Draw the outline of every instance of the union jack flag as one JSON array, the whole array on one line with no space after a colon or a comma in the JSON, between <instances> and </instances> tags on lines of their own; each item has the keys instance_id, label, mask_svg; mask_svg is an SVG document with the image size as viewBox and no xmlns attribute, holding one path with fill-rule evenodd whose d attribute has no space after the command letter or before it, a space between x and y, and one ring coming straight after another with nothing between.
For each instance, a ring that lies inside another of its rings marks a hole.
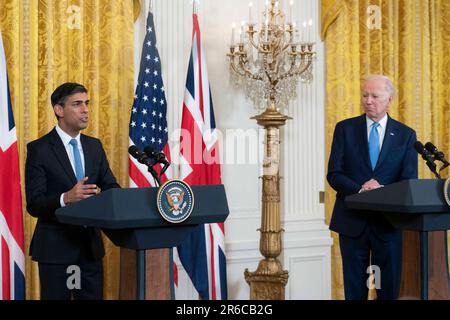
<instances>
[{"instance_id":1,"label":"union jack flag","mask_svg":"<svg viewBox=\"0 0 450 320\"><path fill-rule=\"evenodd\" d=\"M160 57L157 49L155 29L152 12L149 12L147 19L146 34L143 45L140 68L131 115L129 132L130 136L130 145L135 145L141 150L149 146L158 151L163 151L170 163L170 151L168 143L168 129L166 117L167 109L167 104L165 94L165 90L161 73L161 68ZM153 186L154 188L155 183L151 174L147 172L147 167L130 156L129 163L130 187L136 187L143 188ZM158 173L162 170L160 163L154 167ZM166 181L169 170L161 178L161 182Z\"/></svg>"},{"instance_id":2,"label":"union jack flag","mask_svg":"<svg viewBox=\"0 0 450 320\"><path fill-rule=\"evenodd\" d=\"M0 300L21 300L25 299L25 268L22 205L18 151L16 131L9 92L7 73L7 68L1 33L0 31L0 242L0 267L1 265L0 278L1 285L0 292Z\"/></svg>"},{"instance_id":3,"label":"union jack flag","mask_svg":"<svg viewBox=\"0 0 450 320\"><path fill-rule=\"evenodd\" d=\"M182 118L180 146L180 178L191 185L221 184L218 143L211 93L208 78L205 54L201 44L201 36L197 14L193 13L193 39L186 84ZM224 239L224 224L220 223L200 225L178 248L178 255L183 266L192 281L194 286L202 299L227 299L226 261Z\"/></svg>"}]
</instances>

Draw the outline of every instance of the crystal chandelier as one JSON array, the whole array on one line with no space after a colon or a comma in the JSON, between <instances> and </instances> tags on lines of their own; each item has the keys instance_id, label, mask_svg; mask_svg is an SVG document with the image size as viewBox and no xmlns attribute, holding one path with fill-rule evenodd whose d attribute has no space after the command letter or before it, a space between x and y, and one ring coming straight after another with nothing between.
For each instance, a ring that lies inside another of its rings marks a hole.
<instances>
[{"instance_id":1,"label":"crystal chandelier","mask_svg":"<svg viewBox=\"0 0 450 320\"><path fill-rule=\"evenodd\" d=\"M235 44L235 25L233 25L231 42L229 54L231 83L238 88L243 88L246 93L247 97L251 99L257 109L264 110L267 106L276 105L278 110L286 108L290 100L296 97L297 85L299 81L309 83L313 80L312 69L314 55L313 44L310 40L310 32L312 20L303 22L300 33L296 28L296 23L292 21L293 0L289 4L289 16L286 20L285 15L279 7L279 1L271 0L271 4L266 0L265 10L262 15L262 21L259 31L257 23L252 22L252 2L249 6L249 22L247 26L243 21L239 33L239 40Z\"/></svg>"}]
</instances>

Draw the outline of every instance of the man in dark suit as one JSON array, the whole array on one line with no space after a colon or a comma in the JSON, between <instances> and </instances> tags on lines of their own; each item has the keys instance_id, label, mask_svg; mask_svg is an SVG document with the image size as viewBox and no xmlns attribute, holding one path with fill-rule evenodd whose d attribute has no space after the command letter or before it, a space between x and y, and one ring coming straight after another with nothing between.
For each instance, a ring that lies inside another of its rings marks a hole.
<instances>
[{"instance_id":1,"label":"man in dark suit","mask_svg":"<svg viewBox=\"0 0 450 320\"><path fill-rule=\"evenodd\" d=\"M102 145L99 140L79 133L88 126L89 101L86 87L75 83L65 83L52 92L51 101L58 122L57 126L46 135L28 144L25 174L27 209L30 214L38 219L30 247L30 254L33 260L38 262L41 287L41 299L71 299L73 294L73 299L103 299L103 281L102 260L104 249L100 231L93 228L59 223L55 216L55 210L95 195L98 189L104 190L120 187L111 171ZM70 281L69 277L76 274L79 269L80 279L78 288L76 279Z\"/></svg>"},{"instance_id":2,"label":"man in dark suit","mask_svg":"<svg viewBox=\"0 0 450 320\"><path fill-rule=\"evenodd\" d=\"M364 84L362 94L362 103L365 114L339 122L335 129L328 167L327 179L332 188L337 191L336 200L329 229L338 233L343 264L344 286L346 299L368 299L368 266L379 266L381 285L377 290L377 299L394 299L398 298L401 270L402 234L388 223L383 216L347 208L343 200L346 196L374 189L406 179L417 179L417 154L413 147L416 137L415 131L390 117L386 112L394 99L394 88L391 81L385 76L376 75L368 77Z\"/></svg>"}]
</instances>

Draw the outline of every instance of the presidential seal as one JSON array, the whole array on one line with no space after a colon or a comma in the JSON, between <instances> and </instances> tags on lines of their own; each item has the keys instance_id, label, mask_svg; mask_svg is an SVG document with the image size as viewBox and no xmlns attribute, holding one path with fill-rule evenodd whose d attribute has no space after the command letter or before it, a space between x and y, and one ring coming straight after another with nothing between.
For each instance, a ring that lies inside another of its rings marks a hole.
<instances>
[{"instance_id":1,"label":"presidential seal","mask_svg":"<svg viewBox=\"0 0 450 320\"><path fill-rule=\"evenodd\" d=\"M446 202L449 207L450 205L450 195L449 193L450 189L449 191L450 178L447 178L444 184L444 197Z\"/></svg>"},{"instance_id":2,"label":"presidential seal","mask_svg":"<svg viewBox=\"0 0 450 320\"><path fill-rule=\"evenodd\" d=\"M189 185L180 180L169 180L160 187L157 196L157 204L158 210L163 219L170 223L180 223L186 220L191 215L194 205L194 195Z\"/></svg>"}]
</instances>

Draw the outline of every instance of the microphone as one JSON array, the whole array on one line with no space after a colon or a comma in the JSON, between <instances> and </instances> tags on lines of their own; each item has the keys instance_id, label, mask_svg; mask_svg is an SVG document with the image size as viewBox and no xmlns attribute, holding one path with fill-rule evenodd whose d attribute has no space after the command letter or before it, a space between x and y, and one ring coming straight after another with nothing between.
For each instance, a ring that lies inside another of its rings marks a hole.
<instances>
[{"instance_id":1,"label":"microphone","mask_svg":"<svg viewBox=\"0 0 450 320\"><path fill-rule=\"evenodd\" d=\"M149 146L147 146L144 150L147 156L153 159L158 163L162 163L164 165L160 173L160 176L162 176L166 171L170 165L170 162L168 162L164 153L156 151L156 150Z\"/></svg>"},{"instance_id":2,"label":"microphone","mask_svg":"<svg viewBox=\"0 0 450 320\"><path fill-rule=\"evenodd\" d=\"M420 141L415 141L414 146L415 150L421 155L424 160L426 160L426 163L430 170L434 173L436 177L440 178L439 174L436 171L436 165L434 162L435 160L433 156L423 145Z\"/></svg>"},{"instance_id":3,"label":"microphone","mask_svg":"<svg viewBox=\"0 0 450 320\"><path fill-rule=\"evenodd\" d=\"M144 150L145 154L150 158L155 160L157 163L161 163L165 165L170 165L166 158L165 154L163 152L159 152L149 146L147 146Z\"/></svg>"},{"instance_id":4,"label":"microphone","mask_svg":"<svg viewBox=\"0 0 450 320\"><path fill-rule=\"evenodd\" d=\"M133 145L129 147L128 151L130 155L134 158L140 163L145 165L150 168L151 167L152 167L156 164L156 160L153 159L147 156L147 155L134 145Z\"/></svg>"},{"instance_id":5,"label":"microphone","mask_svg":"<svg viewBox=\"0 0 450 320\"><path fill-rule=\"evenodd\" d=\"M438 160L445 164L444 165L440 170L444 169L445 168L450 165L448 161L445 158L445 156L443 152L439 151L437 147L432 144L431 142L427 142L425 145L425 149L429 151L429 152L433 154L435 160Z\"/></svg>"},{"instance_id":6,"label":"microphone","mask_svg":"<svg viewBox=\"0 0 450 320\"><path fill-rule=\"evenodd\" d=\"M134 145L133 145L129 147L128 151L130 155L134 158L140 163L146 165L148 168L148 170L155 180L158 186L160 185L160 181L156 172L153 167L156 163L157 163L155 159L149 158L147 155Z\"/></svg>"}]
</instances>

